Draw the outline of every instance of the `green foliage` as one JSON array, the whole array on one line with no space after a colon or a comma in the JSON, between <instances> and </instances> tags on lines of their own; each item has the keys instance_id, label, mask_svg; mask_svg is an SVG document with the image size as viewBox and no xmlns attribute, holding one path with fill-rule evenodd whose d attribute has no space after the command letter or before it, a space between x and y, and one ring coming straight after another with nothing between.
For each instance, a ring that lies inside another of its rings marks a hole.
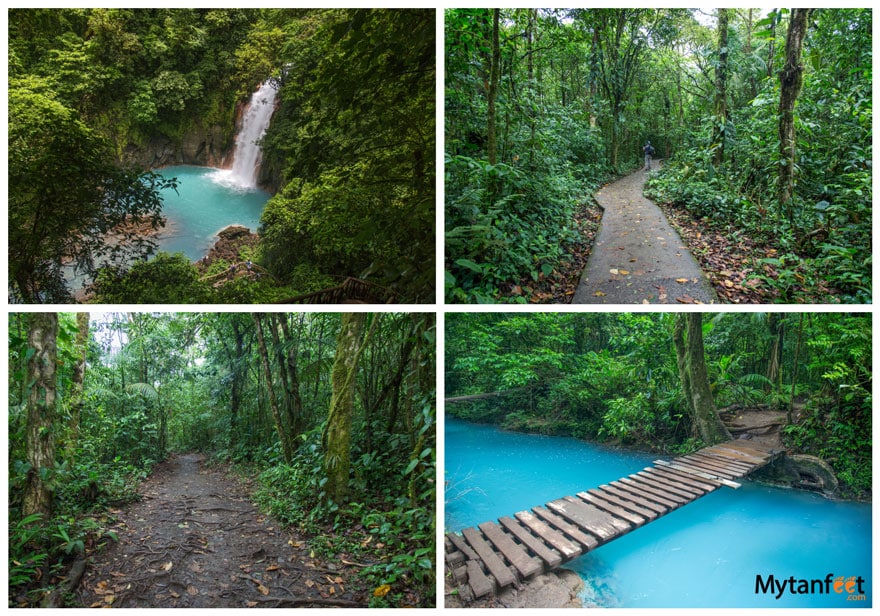
<instances>
[{"instance_id":1,"label":"green foliage","mask_svg":"<svg viewBox=\"0 0 880 616\"><path fill-rule=\"evenodd\" d=\"M278 167L282 188L264 211L262 252L267 264L283 278L298 265L313 263L324 273L362 277L394 289L406 301L434 301L434 133L434 10L318 10L303 18L263 24L255 43L286 30L282 61L288 66L280 81L281 105L264 140L264 164Z\"/></svg>"},{"instance_id":2,"label":"green foliage","mask_svg":"<svg viewBox=\"0 0 880 616\"><path fill-rule=\"evenodd\" d=\"M160 252L156 257L147 261L139 261L129 267L123 266L102 268L98 274L93 289L96 301L103 303L205 303L212 299L210 287L201 281L199 272L186 256L181 253L171 254Z\"/></svg>"},{"instance_id":3,"label":"green foliage","mask_svg":"<svg viewBox=\"0 0 880 616\"><path fill-rule=\"evenodd\" d=\"M94 275L98 259L116 261L148 254L153 249L150 240L115 227L133 216L155 229L158 225L161 203L157 191L167 183L155 175L126 171L114 166L104 140L81 121L77 112L60 103L43 82L27 79L10 86L9 99L10 145L9 241L9 270L12 295L20 301L37 302L69 300L70 296L63 264L73 258L79 274ZM115 237L113 243L105 243L105 236L112 231Z\"/></svg>"},{"instance_id":4,"label":"green foliage","mask_svg":"<svg viewBox=\"0 0 880 616\"><path fill-rule=\"evenodd\" d=\"M815 11L815 24L806 41L804 86L796 108L797 152L794 206L789 213L777 203L778 127L779 81L760 74L766 67L766 42L752 48L750 55L741 47L733 51L741 72L734 76L740 89L734 91L734 102L725 142L726 161L717 169L710 163L711 149L706 147L707 123L698 121L675 153L673 162L649 181L649 195L684 208L695 218L730 235L742 233L755 240L772 256L754 259L759 270L755 277L777 292L779 302L825 302L832 293L836 302L861 303L871 302L870 200L871 168L871 99L866 94L871 82L871 20L870 11L843 9ZM766 38L775 22L768 17L756 32Z\"/></svg>"},{"instance_id":5,"label":"green foliage","mask_svg":"<svg viewBox=\"0 0 880 616\"><path fill-rule=\"evenodd\" d=\"M608 409L603 418L603 424L599 431L599 437L605 436L625 442L644 442L649 440L653 433L653 419L647 396L641 392L629 398L616 398L608 401Z\"/></svg>"}]
</instances>

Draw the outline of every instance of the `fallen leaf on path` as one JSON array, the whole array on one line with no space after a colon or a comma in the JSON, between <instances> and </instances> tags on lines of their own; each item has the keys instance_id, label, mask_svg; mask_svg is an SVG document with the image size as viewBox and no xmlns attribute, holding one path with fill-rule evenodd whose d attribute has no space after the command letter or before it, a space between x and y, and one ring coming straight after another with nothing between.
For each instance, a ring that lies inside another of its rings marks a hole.
<instances>
[{"instance_id":1,"label":"fallen leaf on path","mask_svg":"<svg viewBox=\"0 0 880 616\"><path fill-rule=\"evenodd\" d=\"M594 294L594 296L599 297L603 297L607 294L601 291L596 291Z\"/></svg>"},{"instance_id":2,"label":"fallen leaf on path","mask_svg":"<svg viewBox=\"0 0 880 616\"><path fill-rule=\"evenodd\" d=\"M643 299L642 302L642 304L650 304L649 300L645 299Z\"/></svg>"},{"instance_id":3,"label":"fallen leaf on path","mask_svg":"<svg viewBox=\"0 0 880 616\"><path fill-rule=\"evenodd\" d=\"M169 562L164 565L163 565L162 569L167 572L171 570L173 567L173 561L169 561Z\"/></svg>"},{"instance_id":4,"label":"fallen leaf on path","mask_svg":"<svg viewBox=\"0 0 880 616\"><path fill-rule=\"evenodd\" d=\"M258 591L265 596L269 595L269 589L265 586L259 583L258 587Z\"/></svg>"},{"instance_id":5,"label":"fallen leaf on path","mask_svg":"<svg viewBox=\"0 0 880 616\"><path fill-rule=\"evenodd\" d=\"M115 599L115 595L105 595L104 600L104 601L107 605L111 605L114 601Z\"/></svg>"},{"instance_id":6,"label":"fallen leaf on path","mask_svg":"<svg viewBox=\"0 0 880 616\"><path fill-rule=\"evenodd\" d=\"M266 568L266 572L274 571L279 569L279 566L277 565L271 565Z\"/></svg>"},{"instance_id":7,"label":"fallen leaf on path","mask_svg":"<svg viewBox=\"0 0 880 616\"><path fill-rule=\"evenodd\" d=\"M728 279L727 279L723 281L723 283L726 287L731 288L735 286L735 283L732 281Z\"/></svg>"},{"instance_id":8,"label":"fallen leaf on path","mask_svg":"<svg viewBox=\"0 0 880 616\"><path fill-rule=\"evenodd\" d=\"M186 592L191 595L195 596L199 594L199 590L195 587L191 585L187 587Z\"/></svg>"},{"instance_id":9,"label":"fallen leaf on path","mask_svg":"<svg viewBox=\"0 0 880 616\"><path fill-rule=\"evenodd\" d=\"M687 278L678 278L677 277L676 282L684 284L689 282L691 281Z\"/></svg>"},{"instance_id":10,"label":"fallen leaf on path","mask_svg":"<svg viewBox=\"0 0 880 616\"><path fill-rule=\"evenodd\" d=\"M302 546L303 544L302 542L291 540L289 540L287 544L294 548L298 548Z\"/></svg>"},{"instance_id":11,"label":"fallen leaf on path","mask_svg":"<svg viewBox=\"0 0 880 616\"><path fill-rule=\"evenodd\" d=\"M178 599L180 598L180 594L174 591L170 591L169 593L173 598Z\"/></svg>"},{"instance_id":12,"label":"fallen leaf on path","mask_svg":"<svg viewBox=\"0 0 880 616\"><path fill-rule=\"evenodd\" d=\"M613 268L609 270L612 275L618 275L619 271L617 268Z\"/></svg>"},{"instance_id":13,"label":"fallen leaf on path","mask_svg":"<svg viewBox=\"0 0 880 616\"><path fill-rule=\"evenodd\" d=\"M620 275L629 275L630 272L627 270L621 270L623 269L619 270Z\"/></svg>"},{"instance_id":14,"label":"fallen leaf on path","mask_svg":"<svg viewBox=\"0 0 880 616\"><path fill-rule=\"evenodd\" d=\"M305 585L309 588L310 588L314 587L315 583L313 580L309 579L308 578L305 582Z\"/></svg>"},{"instance_id":15,"label":"fallen leaf on path","mask_svg":"<svg viewBox=\"0 0 880 616\"><path fill-rule=\"evenodd\" d=\"M256 607L258 604L258 602L256 601L247 601L246 603L247 607Z\"/></svg>"},{"instance_id":16,"label":"fallen leaf on path","mask_svg":"<svg viewBox=\"0 0 880 616\"><path fill-rule=\"evenodd\" d=\"M694 304L698 302L695 299L688 295L684 295L684 296L677 297L676 300L678 303L687 304Z\"/></svg>"}]
</instances>

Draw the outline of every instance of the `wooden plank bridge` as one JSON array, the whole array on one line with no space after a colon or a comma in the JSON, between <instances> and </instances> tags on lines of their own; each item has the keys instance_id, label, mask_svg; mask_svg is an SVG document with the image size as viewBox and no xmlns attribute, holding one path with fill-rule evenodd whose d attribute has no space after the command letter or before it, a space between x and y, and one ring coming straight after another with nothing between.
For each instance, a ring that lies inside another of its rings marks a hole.
<instances>
[{"instance_id":1,"label":"wooden plank bridge","mask_svg":"<svg viewBox=\"0 0 880 616\"><path fill-rule=\"evenodd\" d=\"M447 533L445 541L445 561L463 599L478 598L495 593L557 567L724 486L738 488L736 481L773 461L782 452L768 451L748 441L736 440L709 447L671 461L657 460L654 465L616 481L524 511L456 533Z\"/></svg>"}]
</instances>

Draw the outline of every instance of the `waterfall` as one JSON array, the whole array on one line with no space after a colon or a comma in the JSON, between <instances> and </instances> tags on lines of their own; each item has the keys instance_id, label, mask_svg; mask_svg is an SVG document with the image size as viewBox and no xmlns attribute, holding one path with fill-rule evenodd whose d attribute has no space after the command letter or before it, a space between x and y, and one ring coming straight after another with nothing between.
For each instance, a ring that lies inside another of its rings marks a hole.
<instances>
[{"instance_id":1,"label":"waterfall","mask_svg":"<svg viewBox=\"0 0 880 616\"><path fill-rule=\"evenodd\" d=\"M275 108L276 88L272 85L271 80L266 80L252 95L241 123L241 127L236 137L232 169L226 177L226 181L239 187L246 188L256 188L257 174L261 159L261 148L258 143L265 133Z\"/></svg>"}]
</instances>

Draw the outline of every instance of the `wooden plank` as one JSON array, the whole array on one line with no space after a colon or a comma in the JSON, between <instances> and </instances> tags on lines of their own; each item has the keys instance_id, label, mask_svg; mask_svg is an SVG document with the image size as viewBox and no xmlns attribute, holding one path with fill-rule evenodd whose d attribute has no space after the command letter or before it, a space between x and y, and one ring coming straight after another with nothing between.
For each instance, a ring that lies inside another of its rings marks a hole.
<instances>
[{"instance_id":1,"label":"wooden plank","mask_svg":"<svg viewBox=\"0 0 880 616\"><path fill-rule=\"evenodd\" d=\"M667 481L671 481L678 485L684 486L694 491L696 497L702 496L717 489L721 485L713 485L705 483L693 476L689 476L685 473L676 472L669 468L663 467L655 467L650 469L645 469L645 473L658 476Z\"/></svg>"},{"instance_id":2,"label":"wooden plank","mask_svg":"<svg viewBox=\"0 0 880 616\"><path fill-rule=\"evenodd\" d=\"M454 567L464 562L465 558L463 553L457 550L445 550L445 561L450 567Z\"/></svg>"},{"instance_id":3,"label":"wooden plank","mask_svg":"<svg viewBox=\"0 0 880 616\"><path fill-rule=\"evenodd\" d=\"M532 509L538 516L576 541L584 547L586 552L592 550L600 544L593 536L585 534L581 530L565 521L563 518L553 513L542 507L536 507Z\"/></svg>"},{"instance_id":4,"label":"wooden plank","mask_svg":"<svg viewBox=\"0 0 880 616\"><path fill-rule=\"evenodd\" d=\"M680 480L685 481L712 492L723 484L719 483L721 482L711 478L706 478L700 477L694 473L690 473L679 468L675 468L672 463L665 462L654 468L670 475L678 477Z\"/></svg>"},{"instance_id":5,"label":"wooden plank","mask_svg":"<svg viewBox=\"0 0 880 616\"><path fill-rule=\"evenodd\" d=\"M651 498L661 498L675 504L670 506L679 507L692 501L692 497L687 497L667 489L655 482L650 482L641 477L630 475L632 476L620 478L617 482L611 482L615 484L619 483L638 494L651 495Z\"/></svg>"},{"instance_id":6,"label":"wooden plank","mask_svg":"<svg viewBox=\"0 0 880 616\"><path fill-rule=\"evenodd\" d=\"M453 578L457 584L462 585L467 583L467 567L465 563L464 563L459 566L452 568L452 572Z\"/></svg>"},{"instance_id":7,"label":"wooden plank","mask_svg":"<svg viewBox=\"0 0 880 616\"><path fill-rule=\"evenodd\" d=\"M628 522L615 518L604 511L575 499L568 500L570 496L547 503L546 507L561 515L581 529L597 537L602 544L633 528Z\"/></svg>"},{"instance_id":8,"label":"wooden plank","mask_svg":"<svg viewBox=\"0 0 880 616\"><path fill-rule=\"evenodd\" d=\"M520 574L526 580L543 569L541 562L528 554L522 546L516 543L495 522L484 522L477 527L504 557Z\"/></svg>"},{"instance_id":9,"label":"wooden plank","mask_svg":"<svg viewBox=\"0 0 880 616\"><path fill-rule=\"evenodd\" d=\"M732 458L721 456L710 450L702 450L690 455L709 461L713 461L719 464L725 465L726 467L740 471L740 472L747 473L754 469L755 465L744 461L740 461Z\"/></svg>"},{"instance_id":10,"label":"wooden plank","mask_svg":"<svg viewBox=\"0 0 880 616\"><path fill-rule=\"evenodd\" d=\"M721 445L720 446L730 450L737 451L745 455L746 455L763 460L769 459L773 455L768 451L763 450L744 444L748 441L736 440L738 441L729 441Z\"/></svg>"},{"instance_id":11,"label":"wooden plank","mask_svg":"<svg viewBox=\"0 0 880 616\"><path fill-rule=\"evenodd\" d=\"M616 517L626 520L637 527L641 526L653 520L656 516L650 513L647 515L642 515L638 512L632 511L628 508L621 506L606 495L596 495L594 490L587 492L579 492L577 496L591 505L599 508L607 512Z\"/></svg>"},{"instance_id":12,"label":"wooden plank","mask_svg":"<svg viewBox=\"0 0 880 616\"><path fill-rule=\"evenodd\" d=\"M532 534L527 527L520 522L510 517L505 516L498 520L501 525L524 545L541 559L546 565L547 569L553 569L562 563L562 557L560 553L552 549L539 539Z\"/></svg>"},{"instance_id":13,"label":"wooden plank","mask_svg":"<svg viewBox=\"0 0 880 616\"><path fill-rule=\"evenodd\" d=\"M740 484L701 470L690 465L680 464L663 461L657 461L662 466L668 466L671 468L676 469L693 474L704 479L714 481L731 488L737 489L742 486Z\"/></svg>"},{"instance_id":14,"label":"wooden plank","mask_svg":"<svg viewBox=\"0 0 880 616\"><path fill-rule=\"evenodd\" d=\"M718 478L722 479L733 480L739 476L730 470L706 463L698 459L687 457L685 458L677 458L671 463L692 468Z\"/></svg>"},{"instance_id":15,"label":"wooden plank","mask_svg":"<svg viewBox=\"0 0 880 616\"><path fill-rule=\"evenodd\" d=\"M447 533L446 538L454 545L456 549L463 553L466 558L470 560L474 560L479 559L477 555L460 535L453 533Z\"/></svg>"},{"instance_id":16,"label":"wooden plank","mask_svg":"<svg viewBox=\"0 0 880 616\"><path fill-rule=\"evenodd\" d=\"M664 506L667 511L677 509L682 503L679 499L674 499L668 495L660 495L651 490L641 489L639 486L624 482L625 477L620 480L611 482L609 485L635 497L644 499L657 504Z\"/></svg>"},{"instance_id":17,"label":"wooden plank","mask_svg":"<svg viewBox=\"0 0 880 616\"><path fill-rule=\"evenodd\" d=\"M638 514L616 505L607 500L599 498L587 493L581 492L576 495L589 504L605 511L615 517L620 518L630 523L637 528L647 523L651 520Z\"/></svg>"},{"instance_id":18,"label":"wooden plank","mask_svg":"<svg viewBox=\"0 0 880 616\"><path fill-rule=\"evenodd\" d=\"M667 508L656 505L652 507L648 507L645 502L639 503L635 501L635 497L627 497L614 488L608 485L603 485L598 488L589 490L588 493L603 499L647 518L652 521L661 515L667 512Z\"/></svg>"},{"instance_id":19,"label":"wooden plank","mask_svg":"<svg viewBox=\"0 0 880 616\"><path fill-rule=\"evenodd\" d=\"M742 451L746 453L760 457L768 457L771 455L769 451L761 446L754 443L748 440L740 439L735 439L721 444L724 446Z\"/></svg>"},{"instance_id":20,"label":"wooden plank","mask_svg":"<svg viewBox=\"0 0 880 616\"><path fill-rule=\"evenodd\" d=\"M608 484L599 487L600 491L610 493L616 497L633 503L638 506L654 512L660 515L664 515L669 512L670 507L659 503L654 502L647 498L635 495L625 490L622 490L618 487Z\"/></svg>"},{"instance_id":21,"label":"wooden plank","mask_svg":"<svg viewBox=\"0 0 880 616\"><path fill-rule=\"evenodd\" d=\"M714 447L709 448L705 448L695 452L694 455L699 455L709 457L727 463L732 463L743 467L752 468L756 462L754 457L736 457L739 455L745 455L731 450L726 450L726 453L721 453L725 450Z\"/></svg>"},{"instance_id":22,"label":"wooden plank","mask_svg":"<svg viewBox=\"0 0 880 616\"><path fill-rule=\"evenodd\" d=\"M640 471L639 473L630 475L630 478L647 482L658 487L687 499L690 502L706 493L696 488L682 484L671 479L655 473Z\"/></svg>"},{"instance_id":23,"label":"wooden plank","mask_svg":"<svg viewBox=\"0 0 880 616\"><path fill-rule=\"evenodd\" d=\"M494 589L494 585L491 580L487 577L480 567L477 561L473 560L469 560L466 565L467 569L468 584L471 588L476 599L493 593Z\"/></svg>"},{"instance_id":24,"label":"wooden plank","mask_svg":"<svg viewBox=\"0 0 880 616\"><path fill-rule=\"evenodd\" d=\"M477 529L471 528L466 528L461 533L480 558L490 574L494 577L497 584L502 588L512 585L516 581L514 575L485 540Z\"/></svg>"},{"instance_id":25,"label":"wooden plank","mask_svg":"<svg viewBox=\"0 0 880 616\"><path fill-rule=\"evenodd\" d=\"M759 456L750 455L735 449L729 448L723 445L716 445L708 450L711 451L716 455L734 459L749 464L756 465L764 463L764 458Z\"/></svg>"},{"instance_id":26,"label":"wooden plank","mask_svg":"<svg viewBox=\"0 0 880 616\"><path fill-rule=\"evenodd\" d=\"M745 468L731 465L727 465L722 462L717 462L702 456L693 455L687 458L691 460L712 468L719 469L726 474L727 478L732 479L739 479L749 474L755 467L749 467Z\"/></svg>"},{"instance_id":27,"label":"wooden plank","mask_svg":"<svg viewBox=\"0 0 880 616\"><path fill-rule=\"evenodd\" d=\"M564 560L570 560L582 554L583 550L581 546L565 537L562 533L552 528L544 521L536 517L533 513L526 511L515 513L515 518L527 528L531 530L538 538L546 543L561 554Z\"/></svg>"}]
</instances>

